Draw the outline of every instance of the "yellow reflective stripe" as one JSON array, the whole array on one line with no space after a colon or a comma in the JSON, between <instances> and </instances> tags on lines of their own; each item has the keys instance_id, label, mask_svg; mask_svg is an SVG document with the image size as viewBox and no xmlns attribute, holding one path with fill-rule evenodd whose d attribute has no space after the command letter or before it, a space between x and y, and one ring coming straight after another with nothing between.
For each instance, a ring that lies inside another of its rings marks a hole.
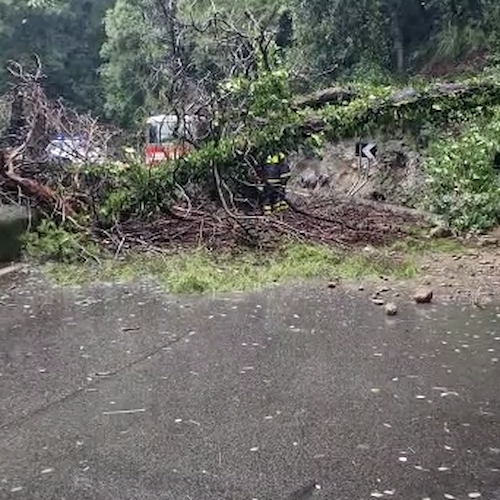
<instances>
[{"instance_id":1,"label":"yellow reflective stripe","mask_svg":"<svg viewBox=\"0 0 500 500\"><path fill-rule=\"evenodd\" d=\"M280 154L273 155L269 155L267 158L266 162L269 163L273 164L277 164L284 160L285 159L285 155L282 153L278 153Z\"/></svg>"}]
</instances>

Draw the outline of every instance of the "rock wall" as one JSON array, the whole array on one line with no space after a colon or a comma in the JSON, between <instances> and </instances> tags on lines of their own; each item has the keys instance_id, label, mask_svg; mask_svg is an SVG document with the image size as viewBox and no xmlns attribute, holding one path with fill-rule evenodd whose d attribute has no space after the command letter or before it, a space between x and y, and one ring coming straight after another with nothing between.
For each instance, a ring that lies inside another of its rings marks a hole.
<instances>
[{"instance_id":1,"label":"rock wall","mask_svg":"<svg viewBox=\"0 0 500 500\"><path fill-rule=\"evenodd\" d=\"M376 141L378 150L377 161L369 163L364 159L361 165L355 153L356 140L326 144L321 158L308 158L304 156L298 156L292 159L292 175L290 186L292 192L305 192L312 196L326 197L333 196L354 196L360 198L381 201L415 208L421 196L425 180L421 168L421 158L415 148L401 140Z\"/></svg>"}]
</instances>

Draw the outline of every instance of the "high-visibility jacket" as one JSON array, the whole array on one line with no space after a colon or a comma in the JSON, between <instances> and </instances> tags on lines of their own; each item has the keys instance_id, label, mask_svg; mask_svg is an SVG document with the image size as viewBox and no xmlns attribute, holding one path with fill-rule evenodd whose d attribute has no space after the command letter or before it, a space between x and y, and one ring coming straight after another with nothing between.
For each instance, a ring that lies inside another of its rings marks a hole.
<instances>
[{"instance_id":1,"label":"high-visibility jacket","mask_svg":"<svg viewBox=\"0 0 500 500\"><path fill-rule=\"evenodd\" d=\"M288 164L285 160L285 156L282 152L277 154L268 156L266 163L264 167L264 173L265 181L272 184L280 184L286 181L290 175L290 169Z\"/></svg>"},{"instance_id":2,"label":"high-visibility jacket","mask_svg":"<svg viewBox=\"0 0 500 500\"><path fill-rule=\"evenodd\" d=\"M284 153L278 153L274 155L270 155L267 157L266 164L278 164L285 160L285 156Z\"/></svg>"}]
</instances>

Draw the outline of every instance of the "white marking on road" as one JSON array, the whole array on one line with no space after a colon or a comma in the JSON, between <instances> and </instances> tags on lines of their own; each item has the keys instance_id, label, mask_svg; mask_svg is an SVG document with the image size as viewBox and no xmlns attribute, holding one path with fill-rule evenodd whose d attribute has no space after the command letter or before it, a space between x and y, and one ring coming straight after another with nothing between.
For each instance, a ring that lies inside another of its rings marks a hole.
<instances>
[{"instance_id":1,"label":"white marking on road","mask_svg":"<svg viewBox=\"0 0 500 500\"><path fill-rule=\"evenodd\" d=\"M147 412L146 411L145 407L140 409L123 410L109 411L105 411L104 410L103 415L112 415L131 414Z\"/></svg>"},{"instance_id":2,"label":"white marking on road","mask_svg":"<svg viewBox=\"0 0 500 500\"><path fill-rule=\"evenodd\" d=\"M457 392L453 391L447 391L449 392L445 392L440 395L441 397L454 396L459 396L459 394Z\"/></svg>"}]
</instances>

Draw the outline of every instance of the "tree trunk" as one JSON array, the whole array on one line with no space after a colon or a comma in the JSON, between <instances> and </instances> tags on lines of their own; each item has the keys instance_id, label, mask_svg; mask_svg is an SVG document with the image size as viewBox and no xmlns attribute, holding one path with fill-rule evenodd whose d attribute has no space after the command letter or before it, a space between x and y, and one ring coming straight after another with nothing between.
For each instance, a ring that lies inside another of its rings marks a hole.
<instances>
[{"instance_id":1,"label":"tree trunk","mask_svg":"<svg viewBox=\"0 0 500 500\"><path fill-rule=\"evenodd\" d=\"M400 20L398 7L397 2L393 2L393 7L391 10L391 28L393 40L393 46L396 59L396 67L398 72L403 72L405 65L404 40Z\"/></svg>"}]
</instances>

